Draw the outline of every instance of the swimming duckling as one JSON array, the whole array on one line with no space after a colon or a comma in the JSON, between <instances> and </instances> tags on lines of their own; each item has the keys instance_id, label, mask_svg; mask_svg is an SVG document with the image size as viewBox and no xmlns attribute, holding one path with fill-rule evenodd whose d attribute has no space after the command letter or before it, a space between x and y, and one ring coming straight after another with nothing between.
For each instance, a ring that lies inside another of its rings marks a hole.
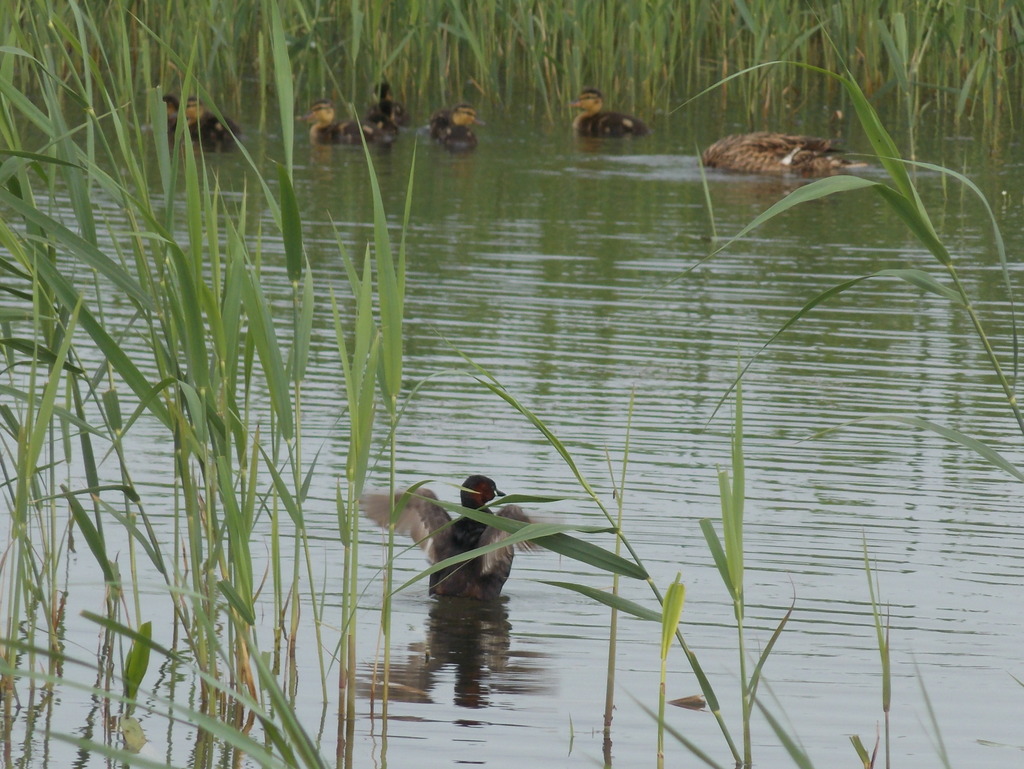
<instances>
[{"instance_id":1,"label":"swimming duckling","mask_svg":"<svg viewBox=\"0 0 1024 769\"><path fill-rule=\"evenodd\" d=\"M430 136L448 149L454 151L468 150L476 147L478 141L470 126L474 124L487 125L477 117L476 111L470 104L462 103L448 109L437 110L430 118Z\"/></svg>"},{"instance_id":2,"label":"swimming duckling","mask_svg":"<svg viewBox=\"0 0 1024 769\"><path fill-rule=\"evenodd\" d=\"M390 86L386 83L381 83L375 90L375 92L384 94L367 112L366 116L362 120L362 124L372 126L377 129L376 142L383 144L389 144L398 137L398 117L402 117L408 124L410 115L404 113L400 105L391 100Z\"/></svg>"},{"instance_id":3,"label":"swimming duckling","mask_svg":"<svg viewBox=\"0 0 1024 769\"><path fill-rule=\"evenodd\" d=\"M242 133L239 125L229 118L224 117L223 121L201 105L196 97L189 97L186 103L185 114L192 140L200 143L205 150L220 151L230 150L235 146L237 137Z\"/></svg>"},{"instance_id":4,"label":"swimming duckling","mask_svg":"<svg viewBox=\"0 0 1024 769\"><path fill-rule=\"evenodd\" d=\"M163 96L162 101L166 104L167 118L167 129L169 137L173 138L173 135L176 129L178 115L180 108L180 102L177 96L169 94Z\"/></svg>"},{"instance_id":5,"label":"swimming duckling","mask_svg":"<svg viewBox=\"0 0 1024 769\"><path fill-rule=\"evenodd\" d=\"M322 99L313 103L308 113L298 119L312 124L310 131L310 141L316 144L360 144L364 136L368 144L374 142L377 138L377 131L373 126L353 120L342 122L335 121L335 108L332 102L326 99Z\"/></svg>"},{"instance_id":6,"label":"swimming duckling","mask_svg":"<svg viewBox=\"0 0 1024 769\"><path fill-rule=\"evenodd\" d=\"M767 132L745 134L728 136L719 140L706 149L702 155L703 166L747 173L781 174L792 173L804 176L827 176L850 168L865 167L866 163L848 160L838 155L842 151L831 139Z\"/></svg>"},{"instance_id":7,"label":"swimming duckling","mask_svg":"<svg viewBox=\"0 0 1024 769\"><path fill-rule=\"evenodd\" d=\"M649 128L639 119L630 115L616 112L602 112L603 96L597 88L585 88L570 106L583 110L574 118L573 125L575 132L581 136L606 137L643 136L649 133Z\"/></svg>"},{"instance_id":8,"label":"swimming duckling","mask_svg":"<svg viewBox=\"0 0 1024 769\"><path fill-rule=\"evenodd\" d=\"M398 126L407 126L411 121L410 115L404 105L394 100L389 82L383 81L374 87L374 94L377 100L369 109L366 115L367 122L376 123L378 113L386 114Z\"/></svg>"},{"instance_id":9,"label":"swimming duckling","mask_svg":"<svg viewBox=\"0 0 1024 769\"><path fill-rule=\"evenodd\" d=\"M498 542L507 537L507 532L466 517L460 517L453 524L448 512L436 503L437 497L431 490L421 488L409 494L395 526L396 531L408 535L424 549L430 562L436 563L474 549ZM509 575L514 555L514 546L508 546L440 570L430 575L429 594L491 600L498 597ZM485 506L489 502L504 493L497 490L494 480L482 475L471 475L461 486L461 503L463 507L526 523L531 520L519 506L507 505L495 514ZM388 527L393 505L400 503L404 495L401 491L393 500L386 494L371 494L363 497L363 505L368 517L382 527ZM520 547L532 549L538 547L530 543L520 543Z\"/></svg>"}]
</instances>

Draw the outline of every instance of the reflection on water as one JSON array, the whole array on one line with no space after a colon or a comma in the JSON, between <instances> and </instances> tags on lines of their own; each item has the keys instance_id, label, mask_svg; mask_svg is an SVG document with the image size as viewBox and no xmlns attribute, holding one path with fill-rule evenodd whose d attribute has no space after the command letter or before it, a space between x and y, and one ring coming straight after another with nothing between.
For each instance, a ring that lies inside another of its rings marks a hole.
<instances>
[{"instance_id":1,"label":"reflection on water","mask_svg":"<svg viewBox=\"0 0 1024 769\"><path fill-rule=\"evenodd\" d=\"M459 708L481 709L493 706L497 697L510 694L537 694L553 693L542 662L543 654L511 652L508 598L486 601L454 597L440 597L431 600L424 639L409 644L403 657L394 652L391 670L391 693L393 702L433 703L450 696L453 703ZM455 718L461 725L476 725L475 721ZM452 685L452 693L440 690L447 684Z\"/></svg>"}]
</instances>

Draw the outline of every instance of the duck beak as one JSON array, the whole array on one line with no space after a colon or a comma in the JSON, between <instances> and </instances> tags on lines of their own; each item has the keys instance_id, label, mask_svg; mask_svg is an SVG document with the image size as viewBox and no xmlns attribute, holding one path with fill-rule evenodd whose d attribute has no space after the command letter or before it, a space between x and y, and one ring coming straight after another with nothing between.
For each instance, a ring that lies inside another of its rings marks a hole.
<instances>
[{"instance_id":1,"label":"duck beak","mask_svg":"<svg viewBox=\"0 0 1024 769\"><path fill-rule=\"evenodd\" d=\"M482 126L486 126L487 124L486 122L478 118L479 117L474 117L474 123L475 123Z\"/></svg>"},{"instance_id":2,"label":"duck beak","mask_svg":"<svg viewBox=\"0 0 1024 769\"><path fill-rule=\"evenodd\" d=\"M575 108L581 108L581 102L578 100L570 103L569 106Z\"/></svg>"},{"instance_id":3,"label":"duck beak","mask_svg":"<svg viewBox=\"0 0 1024 769\"><path fill-rule=\"evenodd\" d=\"M502 497L507 495L503 492L495 488L494 492L495 492L496 497Z\"/></svg>"}]
</instances>

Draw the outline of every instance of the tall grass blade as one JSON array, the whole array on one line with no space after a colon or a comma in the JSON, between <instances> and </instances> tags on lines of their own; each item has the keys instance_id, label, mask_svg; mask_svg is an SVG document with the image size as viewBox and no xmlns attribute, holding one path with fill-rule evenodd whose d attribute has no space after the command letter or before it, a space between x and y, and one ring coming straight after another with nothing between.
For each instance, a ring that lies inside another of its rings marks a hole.
<instances>
[{"instance_id":1,"label":"tall grass blade","mask_svg":"<svg viewBox=\"0 0 1024 769\"><path fill-rule=\"evenodd\" d=\"M752 701L756 701L757 688L760 682L763 668L768 659L771 652L779 639L795 608L795 599L776 627L758 658L757 662L751 675L749 687L750 695Z\"/></svg>"},{"instance_id":2,"label":"tall grass blade","mask_svg":"<svg viewBox=\"0 0 1024 769\"><path fill-rule=\"evenodd\" d=\"M148 669L151 649L150 645L144 641L138 640L133 640L124 664L124 672L125 694L127 698L134 699L137 695L143 679ZM147 641L152 638L152 622L145 622L140 625L138 634Z\"/></svg>"},{"instance_id":3,"label":"tall grass blade","mask_svg":"<svg viewBox=\"0 0 1024 769\"><path fill-rule=\"evenodd\" d=\"M293 168L294 138L294 129L295 121L293 117L295 105L292 69L280 3L272 1L263 3L264 13L269 8L271 48L273 63L275 88L280 114L280 121L282 140L285 158L283 166L286 174L290 181Z\"/></svg>"},{"instance_id":4,"label":"tall grass blade","mask_svg":"<svg viewBox=\"0 0 1024 769\"><path fill-rule=\"evenodd\" d=\"M578 593L614 609L624 612L640 619L657 623L662 623L664 613L655 611L635 602L606 591L579 584L559 581L541 580L542 584L547 584Z\"/></svg>"},{"instance_id":5,"label":"tall grass blade","mask_svg":"<svg viewBox=\"0 0 1024 769\"><path fill-rule=\"evenodd\" d=\"M290 282L295 286L301 280L304 256L302 241L302 223L297 200L288 168L283 165L278 165L278 178L281 200L281 224L287 274Z\"/></svg>"},{"instance_id":6,"label":"tall grass blade","mask_svg":"<svg viewBox=\"0 0 1024 769\"><path fill-rule=\"evenodd\" d=\"M87 544L103 574L104 580L107 584L113 584L116 579L106 552L104 539L84 508L75 496L69 495L68 500L75 523Z\"/></svg>"},{"instance_id":7,"label":"tall grass blade","mask_svg":"<svg viewBox=\"0 0 1024 769\"><path fill-rule=\"evenodd\" d=\"M243 299L250 325L250 338L262 363L262 369L267 379L267 385L277 421L277 425L283 438L290 441L294 437L295 428L291 405L291 391L288 379L288 370L285 366L278 342L271 312L255 274L246 276L241 284Z\"/></svg>"},{"instance_id":8,"label":"tall grass blade","mask_svg":"<svg viewBox=\"0 0 1024 769\"><path fill-rule=\"evenodd\" d=\"M645 569L623 558L590 543L567 535L563 532L575 528L549 524L528 524L498 517L488 513L482 513L490 525L510 532L509 536L497 542L437 562L410 579L393 592L399 592L433 573L516 543L528 541L542 547L603 571L644 580L650 578ZM466 517L474 517L467 510Z\"/></svg>"},{"instance_id":9,"label":"tall grass blade","mask_svg":"<svg viewBox=\"0 0 1024 769\"><path fill-rule=\"evenodd\" d=\"M814 437L823 437L849 426L868 424L894 422L933 432L976 453L995 466L1018 480L1024 481L1024 472L1001 454L982 442L962 432L921 417L896 414L876 417L867 417L851 421L816 433Z\"/></svg>"},{"instance_id":10,"label":"tall grass blade","mask_svg":"<svg viewBox=\"0 0 1024 769\"><path fill-rule=\"evenodd\" d=\"M699 524L719 574L732 600L737 600L738 592L733 582L725 551L710 519L701 519Z\"/></svg>"}]
</instances>

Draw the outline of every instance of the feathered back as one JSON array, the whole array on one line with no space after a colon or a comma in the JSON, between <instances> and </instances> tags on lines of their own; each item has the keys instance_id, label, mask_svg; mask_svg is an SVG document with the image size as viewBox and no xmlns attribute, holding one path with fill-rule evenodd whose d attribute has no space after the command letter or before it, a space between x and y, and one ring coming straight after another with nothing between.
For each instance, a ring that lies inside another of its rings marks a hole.
<instances>
[{"instance_id":1,"label":"feathered back","mask_svg":"<svg viewBox=\"0 0 1024 769\"><path fill-rule=\"evenodd\" d=\"M702 155L703 166L748 173L766 173L773 174L792 173L805 176L827 176L848 168L863 167L865 163L851 161L840 156L841 148L832 140L817 137L766 132L726 136L706 149Z\"/></svg>"}]
</instances>

